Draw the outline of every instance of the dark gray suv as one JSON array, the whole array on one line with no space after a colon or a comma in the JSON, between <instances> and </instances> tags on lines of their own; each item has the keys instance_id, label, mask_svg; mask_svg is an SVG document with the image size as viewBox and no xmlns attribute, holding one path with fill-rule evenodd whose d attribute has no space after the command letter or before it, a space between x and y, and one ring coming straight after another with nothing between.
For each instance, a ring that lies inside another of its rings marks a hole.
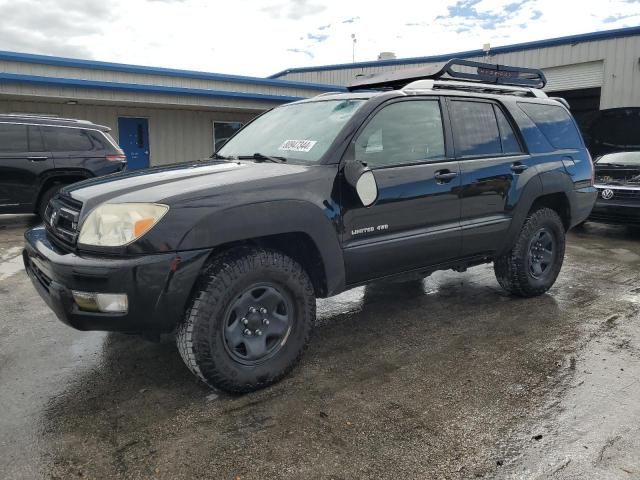
<instances>
[{"instance_id":1,"label":"dark gray suv","mask_svg":"<svg viewBox=\"0 0 640 480\"><path fill-rule=\"evenodd\" d=\"M126 168L126 156L108 132L109 128L86 121L45 116L4 114L0 114L0 214L13 213L37 213L42 216L49 201L61 187L89 178L122 171Z\"/></svg>"}]
</instances>

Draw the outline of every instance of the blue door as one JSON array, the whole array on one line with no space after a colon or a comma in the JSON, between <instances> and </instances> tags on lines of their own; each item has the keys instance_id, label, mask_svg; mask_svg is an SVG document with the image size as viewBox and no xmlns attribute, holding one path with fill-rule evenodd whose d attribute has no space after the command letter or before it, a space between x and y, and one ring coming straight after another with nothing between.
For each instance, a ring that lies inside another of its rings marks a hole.
<instances>
[{"instance_id":1,"label":"blue door","mask_svg":"<svg viewBox=\"0 0 640 480\"><path fill-rule=\"evenodd\" d=\"M127 159L127 169L132 170L141 169L149 167L149 137L148 120L144 118L123 118L118 118L119 140L120 147L125 151Z\"/></svg>"}]
</instances>

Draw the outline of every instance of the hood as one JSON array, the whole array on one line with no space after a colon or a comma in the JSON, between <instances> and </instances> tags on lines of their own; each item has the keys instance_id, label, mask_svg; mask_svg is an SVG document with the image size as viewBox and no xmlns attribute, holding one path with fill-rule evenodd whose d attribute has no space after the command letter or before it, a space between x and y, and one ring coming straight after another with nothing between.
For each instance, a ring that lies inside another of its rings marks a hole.
<instances>
[{"instance_id":1,"label":"hood","mask_svg":"<svg viewBox=\"0 0 640 480\"><path fill-rule=\"evenodd\" d=\"M610 152L640 150L640 107L626 107L624 108L605 109L596 113L589 123L586 129L586 141L590 152L594 158Z\"/></svg>"},{"instance_id":2,"label":"hood","mask_svg":"<svg viewBox=\"0 0 640 480\"><path fill-rule=\"evenodd\" d=\"M119 203L128 202L151 202L179 206L183 202L206 195L231 193L252 188L261 188L270 183L290 183L284 177L299 175L313 167L290 164L261 163L240 161L234 162L206 161L208 162L192 162L164 167L157 167L111 175L83 181L64 188L63 192L84 204L86 210L107 201Z\"/></svg>"}]
</instances>

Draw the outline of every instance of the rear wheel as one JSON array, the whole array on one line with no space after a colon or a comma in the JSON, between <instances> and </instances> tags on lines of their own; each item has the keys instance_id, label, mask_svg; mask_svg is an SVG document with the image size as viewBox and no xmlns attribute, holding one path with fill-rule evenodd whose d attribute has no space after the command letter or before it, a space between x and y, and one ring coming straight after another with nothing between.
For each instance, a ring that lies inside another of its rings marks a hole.
<instances>
[{"instance_id":1,"label":"rear wheel","mask_svg":"<svg viewBox=\"0 0 640 480\"><path fill-rule=\"evenodd\" d=\"M247 392L265 387L281 379L295 366L308 342L315 317L315 297L311 281L301 265L289 257L277 251L255 248L240 248L222 254L215 259L200 278L184 320L179 326L176 338L179 351L188 368L209 386L232 392Z\"/></svg>"},{"instance_id":2,"label":"rear wheel","mask_svg":"<svg viewBox=\"0 0 640 480\"><path fill-rule=\"evenodd\" d=\"M542 208L531 213L526 220L511 250L506 254L496 259L494 263L494 269L497 280L504 289L513 294L524 297L530 297L540 295L553 286L562 266L565 250L565 230L561 219L555 211L547 208Z\"/></svg>"}]
</instances>

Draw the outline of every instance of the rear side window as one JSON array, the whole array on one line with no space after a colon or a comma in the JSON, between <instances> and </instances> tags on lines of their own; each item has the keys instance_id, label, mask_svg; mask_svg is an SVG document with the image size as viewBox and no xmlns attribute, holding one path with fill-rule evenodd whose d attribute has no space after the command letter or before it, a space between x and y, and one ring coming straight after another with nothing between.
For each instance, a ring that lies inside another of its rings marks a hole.
<instances>
[{"instance_id":1,"label":"rear side window","mask_svg":"<svg viewBox=\"0 0 640 480\"><path fill-rule=\"evenodd\" d=\"M28 145L27 126L23 125L3 123L0 123L0 152L4 153L19 152L24 152L28 151Z\"/></svg>"},{"instance_id":2,"label":"rear side window","mask_svg":"<svg viewBox=\"0 0 640 480\"><path fill-rule=\"evenodd\" d=\"M563 108L559 106L529 103L518 103L519 106L536 125L553 147L557 149L574 149L583 148L581 137L573 120L567 111Z\"/></svg>"},{"instance_id":3,"label":"rear side window","mask_svg":"<svg viewBox=\"0 0 640 480\"><path fill-rule=\"evenodd\" d=\"M494 105L495 112L498 124L502 146L502 150L504 154L517 154L522 153L522 149L513 129L502 110L496 105Z\"/></svg>"},{"instance_id":4,"label":"rear side window","mask_svg":"<svg viewBox=\"0 0 640 480\"><path fill-rule=\"evenodd\" d=\"M28 127L28 138L29 150L33 152L40 152L45 151L45 149L41 131L39 126L32 125Z\"/></svg>"},{"instance_id":5,"label":"rear side window","mask_svg":"<svg viewBox=\"0 0 640 480\"><path fill-rule=\"evenodd\" d=\"M481 102L452 100L450 104L450 109L454 130L455 147L457 155L461 157L495 155L502 155L501 140L493 104Z\"/></svg>"},{"instance_id":6,"label":"rear side window","mask_svg":"<svg viewBox=\"0 0 640 480\"><path fill-rule=\"evenodd\" d=\"M86 131L78 128L48 127L42 127L44 140L48 150L53 151L87 151L94 150L93 144L89 136Z\"/></svg>"}]
</instances>

